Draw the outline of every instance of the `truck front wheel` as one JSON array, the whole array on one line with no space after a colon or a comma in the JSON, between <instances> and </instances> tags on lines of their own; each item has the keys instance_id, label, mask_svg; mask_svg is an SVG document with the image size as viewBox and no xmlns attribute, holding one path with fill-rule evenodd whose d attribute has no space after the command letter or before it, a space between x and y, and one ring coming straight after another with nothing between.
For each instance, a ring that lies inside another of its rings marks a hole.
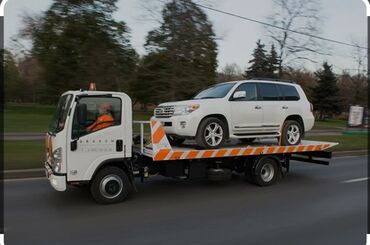
<instances>
[{"instance_id":1,"label":"truck front wheel","mask_svg":"<svg viewBox=\"0 0 370 245\"><path fill-rule=\"evenodd\" d=\"M90 186L90 191L95 201L101 204L106 204L117 203L122 201L127 198L131 188L131 184L128 175L122 169L117 167L110 166L104 168L97 173L93 179Z\"/></svg>"}]
</instances>

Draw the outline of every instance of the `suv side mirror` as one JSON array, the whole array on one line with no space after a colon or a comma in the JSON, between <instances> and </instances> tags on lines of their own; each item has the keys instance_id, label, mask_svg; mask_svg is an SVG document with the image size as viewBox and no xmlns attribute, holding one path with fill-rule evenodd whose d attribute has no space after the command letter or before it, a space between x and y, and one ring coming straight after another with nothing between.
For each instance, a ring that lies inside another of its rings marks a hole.
<instances>
[{"instance_id":1,"label":"suv side mirror","mask_svg":"<svg viewBox=\"0 0 370 245\"><path fill-rule=\"evenodd\" d=\"M246 91L236 91L233 95L233 99L237 99L246 98Z\"/></svg>"},{"instance_id":2,"label":"suv side mirror","mask_svg":"<svg viewBox=\"0 0 370 245\"><path fill-rule=\"evenodd\" d=\"M85 125L85 124L87 120L87 105L85 104L78 104L76 108L77 112L77 120L79 125Z\"/></svg>"}]
</instances>

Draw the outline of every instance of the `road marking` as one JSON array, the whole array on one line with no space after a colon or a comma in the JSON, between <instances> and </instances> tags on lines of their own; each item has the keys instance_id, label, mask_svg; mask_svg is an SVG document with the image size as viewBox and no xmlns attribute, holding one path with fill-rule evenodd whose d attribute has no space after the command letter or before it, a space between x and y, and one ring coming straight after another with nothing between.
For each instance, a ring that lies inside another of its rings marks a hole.
<instances>
[{"instance_id":1,"label":"road marking","mask_svg":"<svg viewBox=\"0 0 370 245\"><path fill-rule=\"evenodd\" d=\"M47 178L45 177L36 177L34 178L21 178L9 179L5 179L4 182L10 182L25 181L39 180L43 180Z\"/></svg>"},{"instance_id":2,"label":"road marking","mask_svg":"<svg viewBox=\"0 0 370 245\"><path fill-rule=\"evenodd\" d=\"M365 181L369 179L369 177L365 177L363 178L359 178L353 179L342 181L340 182L343 183L351 183Z\"/></svg>"}]
</instances>

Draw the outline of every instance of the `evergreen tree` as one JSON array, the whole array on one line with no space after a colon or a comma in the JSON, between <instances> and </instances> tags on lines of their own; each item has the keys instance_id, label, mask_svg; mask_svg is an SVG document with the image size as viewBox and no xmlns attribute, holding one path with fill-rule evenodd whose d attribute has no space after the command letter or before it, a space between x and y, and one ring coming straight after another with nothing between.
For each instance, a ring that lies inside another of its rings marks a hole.
<instances>
[{"instance_id":1,"label":"evergreen tree","mask_svg":"<svg viewBox=\"0 0 370 245\"><path fill-rule=\"evenodd\" d=\"M269 73L269 65L268 58L266 54L265 45L261 43L261 39L256 42L257 46L254 50L252 56L254 57L247 63L251 64L247 70L245 72L245 76L246 78L259 77L268 77Z\"/></svg>"},{"instance_id":2,"label":"evergreen tree","mask_svg":"<svg viewBox=\"0 0 370 245\"><path fill-rule=\"evenodd\" d=\"M271 49L269 54L267 57L267 67L268 77L274 78L278 78L279 76L279 60L278 55L275 49L275 46L273 45L272 44Z\"/></svg>"},{"instance_id":3,"label":"evergreen tree","mask_svg":"<svg viewBox=\"0 0 370 245\"><path fill-rule=\"evenodd\" d=\"M128 29L124 22L113 20L113 14L116 9L116 0L107 1L103 0L54 0L50 8L38 19L27 18L27 26L24 30L24 35L31 38L33 46L32 53L42 67L41 79L45 80L44 102L55 102L62 92L68 89L88 88L88 82L96 82L99 90L127 90L129 81L136 68L136 53L130 45L128 37Z\"/></svg>"},{"instance_id":4,"label":"evergreen tree","mask_svg":"<svg viewBox=\"0 0 370 245\"><path fill-rule=\"evenodd\" d=\"M332 66L331 66L326 62L323 63L323 69L316 72L315 75L317 78L317 86L313 88L313 100L314 108L320 112L320 119L325 119L325 114L332 113L339 113L341 99L339 95L339 90L337 84L337 79L335 75L332 70Z\"/></svg>"},{"instance_id":5,"label":"evergreen tree","mask_svg":"<svg viewBox=\"0 0 370 245\"><path fill-rule=\"evenodd\" d=\"M149 32L147 38L145 46L148 52L148 57L144 58L143 67L140 68L142 72L133 86L137 88L146 76L150 81L151 86L145 86L147 94L155 93L156 97L155 101L160 101L186 99L192 96L201 89L215 82L217 62L217 45L215 41L215 35L212 26L203 10L201 9L190 0L173 0L166 4L162 12L162 19L160 27ZM158 69L148 69L153 66Z\"/></svg>"}]
</instances>

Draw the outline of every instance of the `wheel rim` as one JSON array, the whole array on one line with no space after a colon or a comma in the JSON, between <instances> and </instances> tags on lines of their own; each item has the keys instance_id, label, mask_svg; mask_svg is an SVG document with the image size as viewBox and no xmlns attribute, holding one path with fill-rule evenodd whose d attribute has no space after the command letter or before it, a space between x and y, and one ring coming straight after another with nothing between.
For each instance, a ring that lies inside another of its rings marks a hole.
<instances>
[{"instance_id":1,"label":"wheel rim","mask_svg":"<svg viewBox=\"0 0 370 245\"><path fill-rule=\"evenodd\" d=\"M261 170L261 178L264 182L268 182L272 180L274 176L274 166L273 168L272 164L268 163L264 165Z\"/></svg>"},{"instance_id":2,"label":"wheel rim","mask_svg":"<svg viewBox=\"0 0 370 245\"><path fill-rule=\"evenodd\" d=\"M298 142L300 138L300 131L298 126L293 124L288 127L287 134L287 140L290 144L294 144L298 143Z\"/></svg>"},{"instance_id":3,"label":"wheel rim","mask_svg":"<svg viewBox=\"0 0 370 245\"><path fill-rule=\"evenodd\" d=\"M212 123L211 123L205 128L204 137L207 144L211 146L216 146L220 144L223 138L223 130L220 124L214 122Z\"/></svg>"},{"instance_id":4,"label":"wheel rim","mask_svg":"<svg viewBox=\"0 0 370 245\"><path fill-rule=\"evenodd\" d=\"M112 174L113 175L108 175L103 178L100 184L99 189L101 193L105 198L112 199L118 196L122 192L123 188L123 183L120 177L116 175Z\"/></svg>"}]
</instances>

